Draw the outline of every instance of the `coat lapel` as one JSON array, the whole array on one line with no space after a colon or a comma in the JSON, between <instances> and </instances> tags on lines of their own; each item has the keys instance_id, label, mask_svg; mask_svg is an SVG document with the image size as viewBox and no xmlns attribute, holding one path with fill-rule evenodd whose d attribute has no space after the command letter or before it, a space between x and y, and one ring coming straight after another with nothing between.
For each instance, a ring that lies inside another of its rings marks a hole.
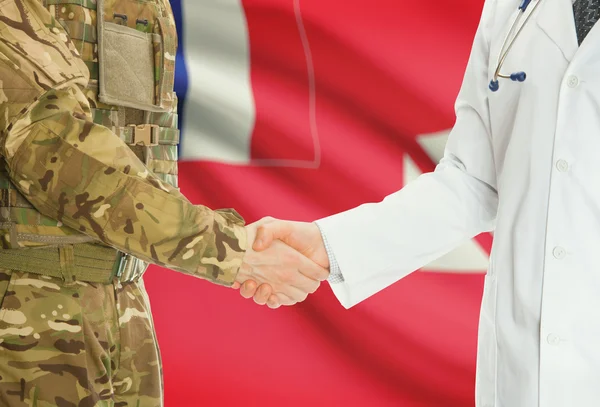
<instances>
[{"instance_id":1,"label":"coat lapel","mask_svg":"<svg viewBox=\"0 0 600 407\"><path fill-rule=\"evenodd\" d=\"M538 0L542 2L539 6L539 13L536 19L538 25L552 41L556 44L563 54L567 61L571 61L578 48L577 39L573 14L572 0Z\"/></svg>"}]
</instances>

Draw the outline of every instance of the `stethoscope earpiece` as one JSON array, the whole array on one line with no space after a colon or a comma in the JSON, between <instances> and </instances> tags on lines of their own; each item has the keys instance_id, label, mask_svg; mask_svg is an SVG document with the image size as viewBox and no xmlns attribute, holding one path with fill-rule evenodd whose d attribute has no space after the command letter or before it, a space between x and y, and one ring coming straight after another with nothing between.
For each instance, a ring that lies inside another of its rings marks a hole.
<instances>
[{"instance_id":1,"label":"stethoscope earpiece","mask_svg":"<svg viewBox=\"0 0 600 407\"><path fill-rule=\"evenodd\" d=\"M525 11L531 1L532 0L522 0L521 4L519 6L519 10L524 11Z\"/></svg>"},{"instance_id":2,"label":"stethoscope earpiece","mask_svg":"<svg viewBox=\"0 0 600 407\"><path fill-rule=\"evenodd\" d=\"M491 80L489 84L489 88L492 92L496 92L499 88L499 84L498 80Z\"/></svg>"}]
</instances>

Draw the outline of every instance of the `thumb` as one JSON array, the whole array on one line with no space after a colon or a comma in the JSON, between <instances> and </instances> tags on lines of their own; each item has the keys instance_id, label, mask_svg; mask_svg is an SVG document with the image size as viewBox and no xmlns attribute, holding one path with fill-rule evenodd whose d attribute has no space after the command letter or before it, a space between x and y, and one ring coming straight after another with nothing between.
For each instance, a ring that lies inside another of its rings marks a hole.
<instances>
[{"instance_id":1,"label":"thumb","mask_svg":"<svg viewBox=\"0 0 600 407\"><path fill-rule=\"evenodd\" d=\"M282 239L287 236L291 232L291 228L288 222L276 221L259 226L257 230L257 234L255 240L253 244L253 249L256 251L261 251L267 249L272 243L274 239Z\"/></svg>"}]
</instances>

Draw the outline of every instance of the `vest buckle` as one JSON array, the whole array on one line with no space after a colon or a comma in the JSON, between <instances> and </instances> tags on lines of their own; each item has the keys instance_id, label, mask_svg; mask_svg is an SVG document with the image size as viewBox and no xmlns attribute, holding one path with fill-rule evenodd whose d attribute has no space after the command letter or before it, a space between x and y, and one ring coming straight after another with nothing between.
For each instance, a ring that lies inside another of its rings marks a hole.
<instances>
[{"instance_id":1,"label":"vest buckle","mask_svg":"<svg viewBox=\"0 0 600 407\"><path fill-rule=\"evenodd\" d=\"M128 254L118 251L114 269L112 274L122 283L126 283L136 281L142 275L145 270L139 259Z\"/></svg>"},{"instance_id":2,"label":"vest buckle","mask_svg":"<svg viewBox=\"0 0 600 407\"><path fill-rule=\"evenodd\" d=\"M156 146L158 145L158 138L159 126L154 124L144 124L140 125L128 125L133 128L132 136L131 145L143 145L147 147Z\"/></svg>"}]
</instances>

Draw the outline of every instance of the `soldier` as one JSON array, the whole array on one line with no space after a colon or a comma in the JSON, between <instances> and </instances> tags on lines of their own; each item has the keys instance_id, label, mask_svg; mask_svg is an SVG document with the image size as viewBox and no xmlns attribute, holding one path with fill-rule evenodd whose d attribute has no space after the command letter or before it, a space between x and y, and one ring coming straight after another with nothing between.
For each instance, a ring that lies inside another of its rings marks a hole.
<instances>
[{"instance_id":1,"label":"soldier","mask_svg":"<svg viewBox=\"0 0 600 407\"><path fill-rule=\"evenodd\" d=\"M175 57L177 42L174 20L168 0L0 0L0 202L0 406L137 406L162 406L161 366L146 294L141 277L149 262L224 285L237 287L250 278L271 288L286 305L301 301L326 278L329 272L281 243L258 255L246 246L255 239L256 225L246 226L235 210L212 210L192 204L177 190L177 100L173 90Z\"/></svg>"}]
</instances>

